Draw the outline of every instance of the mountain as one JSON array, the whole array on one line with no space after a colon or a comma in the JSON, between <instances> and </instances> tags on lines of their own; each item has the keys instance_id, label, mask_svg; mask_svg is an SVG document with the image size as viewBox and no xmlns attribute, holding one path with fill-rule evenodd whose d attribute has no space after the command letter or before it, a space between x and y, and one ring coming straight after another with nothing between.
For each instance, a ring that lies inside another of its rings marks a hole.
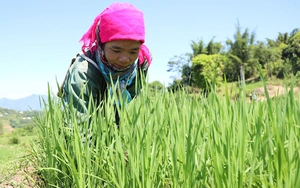
<instances>
[{"instance_id":1,"label":"mountain","mask_svg":"<svg viewBox=\"0 0 300 188\"><path fill-rule=\"evenodd\" d=\"M33 95L26 97L18 99L14 99L2 98L0 100L0 107L4 108L9 109L20 111L35 110L42 110L44 105L41 99L43 99L47 101L47 96L45 95L39 95L33 94Z\"/></svg>"}]
</instances>

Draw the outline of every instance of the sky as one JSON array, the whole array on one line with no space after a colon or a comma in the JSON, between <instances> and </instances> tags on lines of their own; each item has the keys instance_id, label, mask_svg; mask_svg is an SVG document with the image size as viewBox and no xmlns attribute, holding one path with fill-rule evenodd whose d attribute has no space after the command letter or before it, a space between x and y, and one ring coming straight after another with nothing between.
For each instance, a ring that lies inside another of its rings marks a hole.
<instances>
[{"instance_id":1,"label":"sky","mask_svg":"<svg viewBox=\"0 0 300 188\"><path fill-rule=\"evenodd\" d=\"M111 4L117 1L105 0L84 1L74 0L11 0L1 2L0 13L0 98L18 99L34 94L43 95L48 93L48 87L51 93L56 93L58 84L62 83L71 60L82 49L79 40L92 24L95 17ZM167 86L172 81L170 77L175 74L167 72L169 61L175 56L192 52L191 42L202 40L207 44L212 39L225 45L225 40L233 39L238 22L243 31L247 29L256 34L256 40L266 41L266 37L275 40L279 33L291 32L294 28L300 28L300 0L209 0L172 0L130 0L117 2L127 2L132 4L144 13L146 32L145 44L149 47L153 57L152 63L149 69L148 82L159 81Z\"/></svg>"}]
</instances>

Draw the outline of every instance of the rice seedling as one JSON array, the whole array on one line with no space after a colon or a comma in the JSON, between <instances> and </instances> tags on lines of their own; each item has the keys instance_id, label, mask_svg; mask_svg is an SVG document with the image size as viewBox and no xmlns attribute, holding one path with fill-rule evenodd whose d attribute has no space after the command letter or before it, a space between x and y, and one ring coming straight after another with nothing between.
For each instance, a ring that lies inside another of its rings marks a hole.
<instances>
[{"instance_id":1,"label":"rice seedling","mask_svg":"<svg viewBox=\"0 0 300 188\"><path fill-rule=\"evenodd\" d=\"M300 116L300 100L293 95L292 89L280 97L271 100L266 92L267 101L256 101L248 102L245 98L245 91L241 89L239 98L235 100L230 100L228 93L220 97L213 88L208 96L192 96L183 90L175 93L160 91L150 92L146 85L138 98L134 98L132 102L117 109L120 116L120 123L117 127L114 120L115 110L109 107L114 103L114 99L109 100L100 107L89 111L88 115L89 121L81 121L74 108L49 97L44 113L35 119L39 132L39 143L32 146L32 152L45 187L296 187L300 186L299 140Z\"/></svg>"}]
</instances>

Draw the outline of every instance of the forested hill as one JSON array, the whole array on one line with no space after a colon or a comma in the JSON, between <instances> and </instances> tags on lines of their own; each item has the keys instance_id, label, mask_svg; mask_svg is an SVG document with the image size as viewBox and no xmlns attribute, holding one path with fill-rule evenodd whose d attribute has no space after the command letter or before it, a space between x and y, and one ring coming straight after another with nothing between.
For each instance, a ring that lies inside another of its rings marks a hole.
<instances>
[{"instance_id":1,"label":"forested hill","mask_svg":"<svg viewBox=\"0 0 300 188\"><path fill-rule=\"evenodd\" d=\"M14 99L2 98L0 100L0 107L8 109L10 109L18 111L37 110L42 110L43 108L43 101L42 103L41 99L46 99L46 96L42 96L34 94L30 96L18 99Z\"/></svg>"},{"instance_id":2,"label":"forested hill","mask_svg":"<svg viewBox=\"0 0 300 188\"><path fill-rule=\"evenodd\" d=\"M168 72L174 73L173 78L175 79L169 89L175 90L181 86L189 86L203 90L209 90L212 82L219 86L225 82L237 82L241 80L254 80L258 81L262 75L266 79L289 79L294 76L300 81L300 28L296 28L292 31L278 34L277 38L273 39L268 38L263 41L256 40L256 36L255 32L251 32L246 28L244 31L238 24L233 40L229 39L225 41L215 41L214 37L207 43L202 40L191 42L192 53L188 53L184 52L180 55L175 55L168 63Z\"/></svg>"},{"instance_id":3,"label":"forested hill","mask_svg":"<svg viewBox=\"0 0 300 188\"><path fill-rule=\"evenodd\" d=\"M24 126L32 125L32 119L40 113L40 111L31 111L33 110L25 111L19 111L3 108L0 107L0 136L3 132L3 129L5 129L5 127L9 126L13 128L24 128Z\"/></svg>"}]
</instances>

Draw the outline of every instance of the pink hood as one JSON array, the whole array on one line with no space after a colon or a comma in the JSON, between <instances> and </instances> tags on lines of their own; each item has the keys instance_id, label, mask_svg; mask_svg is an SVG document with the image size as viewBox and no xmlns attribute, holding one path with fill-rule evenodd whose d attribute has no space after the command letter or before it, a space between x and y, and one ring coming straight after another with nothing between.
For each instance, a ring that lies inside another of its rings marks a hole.
<instances>
[{"instance_id":1,"label":"pink hood","mask_svg":"<svg viewBox=\"0 0 300 188\"><path fill-rule=\"evenodd\" d=\"M94 19L94 22L88 31L84 34L80 40L80 42L83 42L82 49L84 53L88 50L92 50L92 54L95 50L95 45L98 46L97 41L96 30L98 25L100 29L99 37L102 44L108 42L115 40L132 40L141 41L142 43L139 54L139 61L141 65L146 57L149 66L151 62L151 55L148 47L144 44L145 40L145 29L143 13L132 5L128 3L113 3L108 7Z\"/></svg>"}]
</instances>

